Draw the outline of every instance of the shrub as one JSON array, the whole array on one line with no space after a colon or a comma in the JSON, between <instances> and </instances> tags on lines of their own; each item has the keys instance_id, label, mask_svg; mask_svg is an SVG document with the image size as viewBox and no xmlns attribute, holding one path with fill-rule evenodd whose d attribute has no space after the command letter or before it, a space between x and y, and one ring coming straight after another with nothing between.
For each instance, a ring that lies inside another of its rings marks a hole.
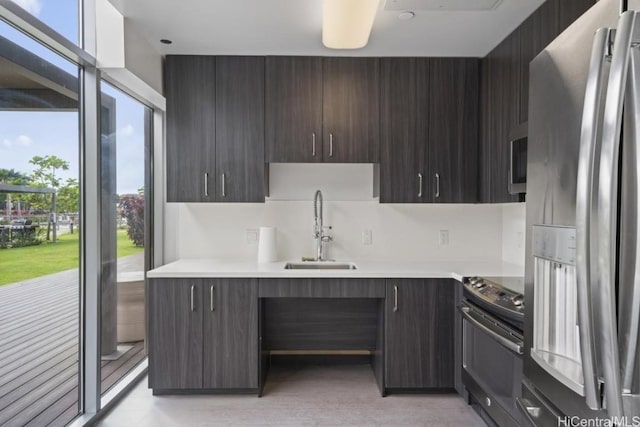
<instances>
[{"instance_id":1,"label":"shrub","mask_svg":"<svg viewBox=\"0 0 640 427\"><path fill-rule=\"evenodd\" d=\"M145 201L143 195L125 195L120 197L120 210L122 217L126 219L127 225L127 234L129 238L135 245L140 247L144 246L144 236L145 232L144 221L144 209Z\"/></svg>"}]
</instances>

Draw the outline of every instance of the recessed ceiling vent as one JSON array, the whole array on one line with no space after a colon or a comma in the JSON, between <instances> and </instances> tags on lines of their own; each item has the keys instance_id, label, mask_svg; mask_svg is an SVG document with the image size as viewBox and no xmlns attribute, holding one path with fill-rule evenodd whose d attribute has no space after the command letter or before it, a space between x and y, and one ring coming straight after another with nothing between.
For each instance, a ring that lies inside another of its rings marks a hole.
<instances>
[{"instance_id":1,"label":"recessed ceiling vent","mask_svg":"<svg viewBox=\"0 0 640 427\"><path fill-rule=\"evenodd\" d=\"M484 11L497 9L503 0L386 0L384 10L391 11L417 10L424 11Z\"/></svg>"}]
</instances>

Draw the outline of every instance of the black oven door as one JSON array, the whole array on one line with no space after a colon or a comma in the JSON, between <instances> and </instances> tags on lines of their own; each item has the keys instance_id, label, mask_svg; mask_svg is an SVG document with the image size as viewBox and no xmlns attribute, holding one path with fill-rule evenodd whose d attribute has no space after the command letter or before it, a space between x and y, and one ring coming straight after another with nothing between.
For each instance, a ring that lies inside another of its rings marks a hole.
<instances>
[{"instance_id":1,"label":"black oven door","mask_svg":"<svg viewBox=\"0 0 640 427\"><path fill-rule=\"evenodd\" d=\"M521 384L523 368L522 354L524 349L523 337L518 331L474 305L464 301L459 308L463 318L463 383L477 404L500 426L515 426L520 425L520 414L516 405L516 399L521 396Z\"/></svg>"}]
</instances>

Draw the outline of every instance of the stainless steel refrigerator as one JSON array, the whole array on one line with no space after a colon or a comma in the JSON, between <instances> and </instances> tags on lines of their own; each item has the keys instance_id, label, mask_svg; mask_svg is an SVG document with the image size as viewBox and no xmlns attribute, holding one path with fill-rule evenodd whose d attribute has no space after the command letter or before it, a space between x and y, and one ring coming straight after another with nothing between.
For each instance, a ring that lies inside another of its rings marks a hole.
<instances>
[{"instance_id":1,"label":"stainless steel refrigerator","mask_svg":"<svg viewBox=\"0 0 640 427\"><path fill-rule=\"evenodd\" d=\"M640 133L640 15L633 11L622 12L626 5L617 0L600 0L530 63L530 89L527 181L527 238L525 300L525 350L523 394L517 401L523 423L541 426L608 424L574 424L579 419L607 419L622 424L640 423L640 354L638 347L640 331L640 210L638 206L640 187L640 151L637 146Z\"/></svg>"}]
</instances>

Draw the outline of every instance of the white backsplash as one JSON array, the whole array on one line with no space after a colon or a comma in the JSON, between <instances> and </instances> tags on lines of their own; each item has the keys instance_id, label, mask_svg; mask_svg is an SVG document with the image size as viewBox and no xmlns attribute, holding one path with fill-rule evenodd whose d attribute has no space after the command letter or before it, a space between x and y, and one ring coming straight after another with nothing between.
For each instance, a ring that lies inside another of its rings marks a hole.
<instances>
[{"instance_id":1,"label":"white backsplash","mask_svg":"<svg viewBox=\"0 0 640 427\"><path fill-rule=\"evenodd\" d=\"M521 225L524 232L524 205L397 205L381 204L375 201L325 201L325 224L334 227L329 233L335 240L327 245L327 256L336 259L379 259L417 261L426 260L461 260L505 259L523 265L524 253L510 237ZM251 259L257 257L257 243L249 242L253 230L257 230L260 226L273 226L278 228L278 251L280 260L314 256L315 242L312 238L312 201L268 201L263 204L166 204L165 262L181 258L204 257L239 258ZM372 231L372 245L364 245L362 233L366 230ZM448 230L448 245L443 246L439 244L441 230Z\"/></svg>"},{"instance_id":2,"label":"white backsplash","mask_svg":"<svg viewBox=\"0 0 640 427\"><path fill-rule=\"evenodd\" d=\"M526 222L526 203L510 203L502 205L503 212L502 217L503 228L502 233L502 241L503 245L502 252L504 261L514 264L524 266L525 262L525 252L526 244L525 240Z\"/></svg>"}]
</instances>

